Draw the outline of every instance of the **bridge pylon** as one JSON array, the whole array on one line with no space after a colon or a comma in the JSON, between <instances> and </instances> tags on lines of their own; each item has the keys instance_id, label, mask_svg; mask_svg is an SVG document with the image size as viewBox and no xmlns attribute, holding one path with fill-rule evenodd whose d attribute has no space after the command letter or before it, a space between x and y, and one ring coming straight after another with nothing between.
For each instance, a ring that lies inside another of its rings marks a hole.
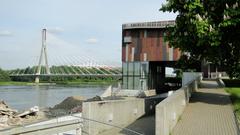
<instances>
[{"instance_id":1,"label":"bridge pylon","mask_svg":"<svg viewBox=\"0 0 240 135\"><path fill-rule=\"evenodd\" d=\"M46 42L46 29L42 29L42 46L40 55L39 59L38 66L36 74L35 83L39 83L40 80L39 77L41 73L41 71L43 60L44 58L45 64L46 65L44 65L46 69L46 74L51 74L50 71L50 69L48 63L47 51Z\"/></svg>"}]
</instances>

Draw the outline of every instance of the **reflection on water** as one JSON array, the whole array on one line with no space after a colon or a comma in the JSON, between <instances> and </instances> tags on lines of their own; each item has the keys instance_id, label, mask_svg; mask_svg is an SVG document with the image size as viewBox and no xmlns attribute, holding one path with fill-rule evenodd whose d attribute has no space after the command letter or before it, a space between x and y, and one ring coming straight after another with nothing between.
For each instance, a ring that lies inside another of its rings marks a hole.
<instances>
[{"instance_id":1,"label":"reflection on water","mask_svg":"<svg viewBox=\"0 0 240 135\"><path fill-rule=\"evenodd\" d=\"M101 95L106 88L108 86L83 86L75 87L55 86L0 86L0 100L4 100L11 107L16 109L21 110L27 109L35 105L37 105L41 107L51 107L59 103L69 96L82 96L88 98L98 95Z\"/></svg>"}]
</instances>

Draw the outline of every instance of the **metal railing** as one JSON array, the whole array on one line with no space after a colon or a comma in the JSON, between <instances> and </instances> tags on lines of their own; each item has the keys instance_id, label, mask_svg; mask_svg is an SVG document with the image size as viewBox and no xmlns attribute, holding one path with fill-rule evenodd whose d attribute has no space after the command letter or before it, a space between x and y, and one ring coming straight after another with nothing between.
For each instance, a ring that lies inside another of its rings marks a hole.
<instances>
[{"instance_id":1,"label":"metal railing","mask_svg":"<svg viewBox=\"0 0 240 135\"><path fill-rule=\"evenodd\" d=\"M87 118L75 116L72 117L82 118L83 120L84 122L84 120L98 123L99 124L108 125L106 126L111 126L111 127L119 129L123 131L129 132L135 135L145 135L142 133L140 133L134 130L124 127L119 126L112 124L111 124L104 122L99 121ZM83 133L88 133L85 131L83 131Z\"/></svg>"},{"instance_id":2,"label":"metal railing","mask_svg":"<svg viewBox=\"0 0 240 135\"><path fill-rule=\"evenodd\" d=\"M175 25L175 21L158 21L156 22L148 22L132 23L124 24L122 25L122 29L128 29L143 28L165 28L167 26L171 26Z\"/></svg>"},{"instance_id":3,"label":"metal railing","mask_svg":"<svg viewBox=\"0 0 240 135\"><path fill-rule=\"evenodd\" d=\"M132 134L135 135L143 135L143 134L128 128L115 125L104 122L99 121L74 115L75 114L71 114L64 117L72 117L77 118L77 119L65 121L61 121L59 120L65 116L63 116L58 118L50 119L56 121L53 123L37 125L40 123L36 123L31 125L26 125L12 128L3 130L0 130L0 134L3 135L15 135L19 134L24 135L29 135L33 134L37 135L48 134L63 134L70 131L75 132L76 135L86 134L90 134L82 129L84 125L83 126L84 121L89 121L104 125L113 127ZM47 121L43 121L41 122L45 122Z\"/></svg>"}]
</instances>

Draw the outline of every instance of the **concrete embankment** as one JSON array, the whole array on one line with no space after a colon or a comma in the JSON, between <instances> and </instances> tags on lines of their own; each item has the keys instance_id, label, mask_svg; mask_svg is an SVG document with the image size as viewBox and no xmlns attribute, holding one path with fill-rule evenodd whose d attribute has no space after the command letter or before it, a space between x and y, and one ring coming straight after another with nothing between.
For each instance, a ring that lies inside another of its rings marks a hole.
<instances>
[{"instance_id":1,"label":"concrete embankment","mask_svg":"<svg viewBox=\"0 0 240 135\"><path fill-rule=\"evenodd\" d=\"M87 118L95 121L84 121L83 126L83 131L87 132L89 134L94 135L101 134L108 130L110 130L117 127L122 127L124 131L124 128L132 123L136 120L146 115L149 115L155 112L155 105L164 99L162 97L154 96L152 97L143 98L129 97L119 97L115 100L108 100L92 102L84 102L83 105L83 110L82 114L83 118Z\"/></svg>"}]
</instances>

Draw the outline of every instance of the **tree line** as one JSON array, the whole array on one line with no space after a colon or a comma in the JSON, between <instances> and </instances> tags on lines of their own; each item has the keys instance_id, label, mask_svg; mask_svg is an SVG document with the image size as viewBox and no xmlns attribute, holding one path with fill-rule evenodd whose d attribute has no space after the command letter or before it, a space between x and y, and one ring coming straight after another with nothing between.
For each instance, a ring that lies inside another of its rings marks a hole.
<instances>
[{"instance_id":1,"label":"tree line","mask_svg":"<svg viewBox=\"0 0 240 135\"><path fill-rule=\"evenodd\" d=\"M9 76L8 72L7 72L0 68L0 82L6 81L10 81L11 79Z\"/></svg>"},{"instance_id":2,"label":"tree line","mask_svg":"<svg viewBox=\"0 0 240 135\"><path fill-rule=\"evenodd\" d=\"M72 66L68 66L65 65L61 66L51 66L50 69L51 74L73 74L71 75L80 74L100 74L113 73L117 74L120 72L121 72L119 68L107 69L103 67L98 68L94 67L86 67ZM114 81L118 78L110 77L100 77L80 76L50 76L52 77L45 76L41 76L40 79L41 81L52 82L60 82L75 81L90 82L95 81L93 82L100 81ZM9 70L6 72L9 74L19 75L24 74L36 74L37 72L37 66L32 66L34 67L28 67L23 69L19 69ZM13 76L12 75L11 80L14 81L32 82L36 79L35 78L34 76ZM47 72L46 67L42 66L41 69L41 74L47 74Z\"/></svg>"}]
</instances>

